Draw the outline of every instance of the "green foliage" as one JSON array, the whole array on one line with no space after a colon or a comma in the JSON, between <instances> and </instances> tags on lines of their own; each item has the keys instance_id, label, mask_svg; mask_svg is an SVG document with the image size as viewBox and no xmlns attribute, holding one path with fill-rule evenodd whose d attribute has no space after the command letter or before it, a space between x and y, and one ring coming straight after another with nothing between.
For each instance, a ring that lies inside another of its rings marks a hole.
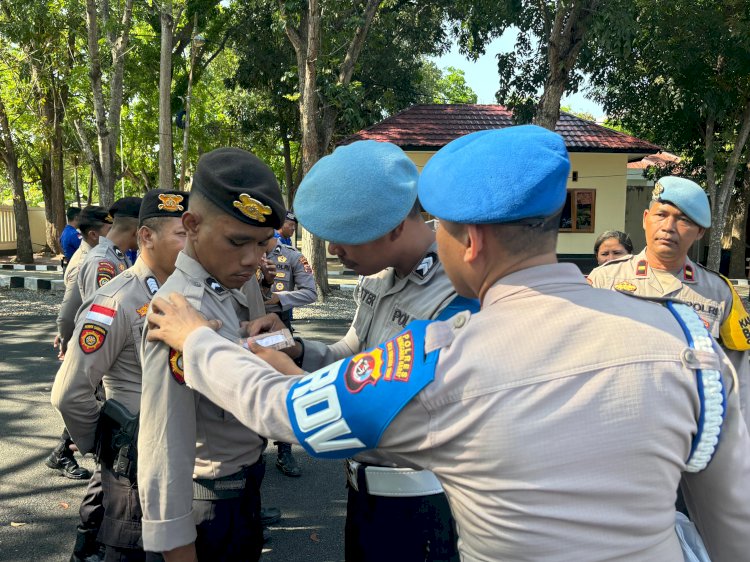
<instances>
[{"instance_id":1,"label":"green foliage","mask_svg":"<svg viewBox=\"0 0 750 562\"><path fill-rule=\"evenodd\" d=\"M466 83L464 71L453 67L448 67L445 74L432 61L425 61L421 72L423 77L424 97L431 103L443 104L449 103L473 104L477 102L477 95Z\"/></svg>"}]
</instances>

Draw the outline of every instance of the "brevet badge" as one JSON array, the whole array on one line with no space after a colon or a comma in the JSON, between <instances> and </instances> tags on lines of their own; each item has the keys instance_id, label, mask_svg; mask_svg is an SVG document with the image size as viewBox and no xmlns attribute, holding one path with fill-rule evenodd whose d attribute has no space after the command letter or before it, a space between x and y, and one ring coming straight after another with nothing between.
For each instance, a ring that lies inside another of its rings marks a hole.
<instances>
[{"instance_id":1,"label":"brevet badge","mask_svg":"<svg viewBox=\"0 0 750 562\"><path fill-rule=\"evenodd\" d=\"M168 212L172 212L183 211L184 207L180 204L184 198L182 195L172 194L159 194L158 197L161 202L158 206L158 210L164 210Z\"/></svg>"},{"instance_id":2,"label":"brevet badge","mask_svg":"<svg viewBox=\"0 0 750 562\"><path fill-rule=\"evenodd\" d=\"M259 201L251 197L247 194L244 193L239 195L239 201L235 200L233 204L242 214L251 219L262 223L266 221L266 215L270 215L272 211L270 207L263 204Z\"/></svg>"}]
</instances>

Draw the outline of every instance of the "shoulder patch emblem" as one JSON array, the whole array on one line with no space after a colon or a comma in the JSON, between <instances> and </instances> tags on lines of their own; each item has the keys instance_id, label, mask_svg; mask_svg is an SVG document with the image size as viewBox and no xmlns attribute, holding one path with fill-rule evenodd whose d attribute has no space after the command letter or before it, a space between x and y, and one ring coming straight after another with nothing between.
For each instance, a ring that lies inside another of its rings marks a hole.
<instances>
[{"instance_id":1,"label":"shoulder patch emblem","mask_svg":"<svg viewBox=\"0 0 750 562\"><path fill-rule=\"evenodd\" d=\"M615 284L613 288L618 291L635 292L637 288L635 284L625 281Z\"/></svg>"},{"instance_id":2,"label":"shoulder patch emblem","mask_svg":"<svg viewBox=\"0 0 750 562\"><path fill-rule=\"evenodd\" d=\"M226 290L218 281L211 277L208 277L205 281L208 287L212 289L215 293L219 295L223 294Z\"/></svg>"},{"instance_id":3,"label":"shoulder patch emblem","mask_svg":"<svg viewBox=\"0 0 750 562\"><path fill-rule=\"evenodd\" d=\"M242 214L251 219L261 223L266 222L266 216L271 215L272 211L270 207L251 197L245 193L239 195L239 200L233 201L233 206L239 210Z\"/></svg>"},{"instance_id":4,"label":"shoulder patch emblem","mask_svg":"<svg viewBox=\"0 0 750 562\"><path fill-rule=\"evenodd\" d=\"M414 274L421 279L424 279L437 264L438 260L437 254L433 252L429 252L422 260L418 266L414 270Z\"/></svg>"},{"instance_id":5,"label":"shoulder patch emblem","mask_svg":"<svg viewBox=\"0 0 750 562\"><path fill-rule=\"evenodd\" d=\"M170 348L169 361L170 372L175 380L180 384L185 384L184 377L183 362L183 358L182 353Z\"/></svg>"},{"instance_id":6,"label":"shoulder patch emblem","mask_svg":"<svg viewBox=\"0 0 750 562\"><path fill-rule=\"evenodd\" d=\"M137 313L139 317L143 317L147 314L150 303L147 302L141 307L136 310Z\"/></svg>"},{"instance_id":7,"label":"shoulder patch emblem","mask_svg":"<svg viewBox=\"0 0 750 562\"><path fill-rule=\"evenodd\" d=\"M119 248L115 247L114 250L115 255L120 259L125 259L125 255L124 254Z\"/></svg>"},{"instance_id":8,"label":"shoulder patch emblem","mask_svg":"<svg viewBox=\"0 0 750 562\"><path fill-rule=\"evenodd\" d=\"M114 265L108 261L100 261L97 268L97 272L96 283L98 287L101 287L111 280L116 274Z\"/></svg>"},{"instance_id":9,"label":"shoulder patch emblem","mask_svg":"<svg viewBox=\"0 0 750 562\"><path fill-rule=\"evenodd\" d=\"M86 320L90 320L102 324L111 325L116 314L116 310L111 308L102 306L97 304L92 304L89 309L86 315Z\"/></svg>"},{"instance_id":10,"label":"shoulder patch emblem","mask_svg":"<svg viewBox=\"0 0 750 562\"><path fill-rule=\"evenodd\" d=\"M305 256L300 256L299 260L303 267L306 273L312 273L313 271L308 261Z\"/></svg>"},{"instance_id":11,"label":"shoulder patch emblem","mask_svg":"<svg viewBox=\"0 0 750 562\"><path fill-rule=\"evenodd\" d=\"M86 323L83 327L79 337L79 345L84 354L89 354L94 352L101 348L105 340L108 331L103 327L96 324Z\"/></svg>"},{"instance_id":12,"label":"shoulder patch emblem","mask_svg":"<svg viewBox=\"0 0 750 562\"><path fill-rule=\"evenodd\" d=\"M161 194L157 196L161 202L158 206L158 210L164 210L168 212L173 212L184 211L184 206L180 204L184 198L182 195L174 194Z\"/></svg>"},{"instance_id":13,"label":"shoulder patch emblem","mask_svg":"<svg viewBox=\"0 0 750 562\"><path fill-rule=\"evenodd\" d=\"M408 382L410 377L414 362L414 342L412 332L409 330L388 341L385 345L385 359L383 349L378 348L355 355L345 373L345 381L347 389L352 393L358 393L368 384L376 385L381 379L387 381Z\"/></svg>"},{"instance_id":14,"label":"shoulder patch emblem","mask_svg":"<svg viewBox=\"0 0 750 562\"><path fill-rule=\"evenodd\" d=\"M145 281L148 288L151 294L152 295L153 295L158 291L159 287L158 281L157 281L155 277L148 277Z\"/></svg>"}]
</instances>

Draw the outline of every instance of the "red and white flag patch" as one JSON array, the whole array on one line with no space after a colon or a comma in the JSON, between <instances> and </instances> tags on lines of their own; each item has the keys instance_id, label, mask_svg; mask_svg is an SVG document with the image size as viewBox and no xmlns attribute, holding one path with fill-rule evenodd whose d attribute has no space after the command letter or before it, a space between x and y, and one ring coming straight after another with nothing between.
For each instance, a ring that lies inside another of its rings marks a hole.
<instances>
[{"instance_id":1,"label":"red and white flag patch","mask_svg":"<svg viewBox=\"0 0 750 562\"><path fill-rule=\"evenodd\" d=\"M95 304L92 304L87 313L86 318L87 320L91 320L100 324L111 325L116 314L116 310L114 309Z\"/></svg>"}]
</instances>

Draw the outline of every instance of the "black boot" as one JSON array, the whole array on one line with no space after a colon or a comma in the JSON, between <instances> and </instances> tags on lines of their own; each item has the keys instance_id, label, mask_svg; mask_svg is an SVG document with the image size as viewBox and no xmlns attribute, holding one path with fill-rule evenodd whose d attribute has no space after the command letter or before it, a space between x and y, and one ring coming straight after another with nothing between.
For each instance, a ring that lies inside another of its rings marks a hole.
<instances>
[{"instance_id":1,"label":"black boot","mask_svg":"<svg viewBox=\"0 0 750 562\"><path fill-rule=\"evenodd\" d=\"M275 524L281 519L281 512L279 508L275 507L271 507L267 508L261 508L260 513L261 523L263 527Z\"/></svg>"},{"instance_id":2,"label":"black boot","mask_svg":"<svg viewBox=\"0 0 750 562\"><path fill-rule=\"evenodd\" d=\"M73 552L69 562L99 562L104 560L104 546L96 540L98 529L87 529L79 525L77 528L77 534Z\"/></svg>"},{"instance_id":3,"label":"black boot","mask_svg":"<svg viewBox=\"0 0 750 562\"><path fill-rule=\"evenodd\" d=\"M90 471L79 466L73 455L73 453L65 441L61 441L45 460L45 465L52 469L57 470L65 477L75 480L80 480L89 479L91 475Z\"/></svg>"},{"instance_id":4,"label":"black boot","mask_svg":"<svg viewBox=\"0 0 750 562\"><path fill-rule=\"evenodd\" d=\"M276 463L276 467L285 475L291 477L297 477L301 476L301 471L292 453L291 444L281 442L277 442L278 454Z\"/></svg>"}]
</instances>

